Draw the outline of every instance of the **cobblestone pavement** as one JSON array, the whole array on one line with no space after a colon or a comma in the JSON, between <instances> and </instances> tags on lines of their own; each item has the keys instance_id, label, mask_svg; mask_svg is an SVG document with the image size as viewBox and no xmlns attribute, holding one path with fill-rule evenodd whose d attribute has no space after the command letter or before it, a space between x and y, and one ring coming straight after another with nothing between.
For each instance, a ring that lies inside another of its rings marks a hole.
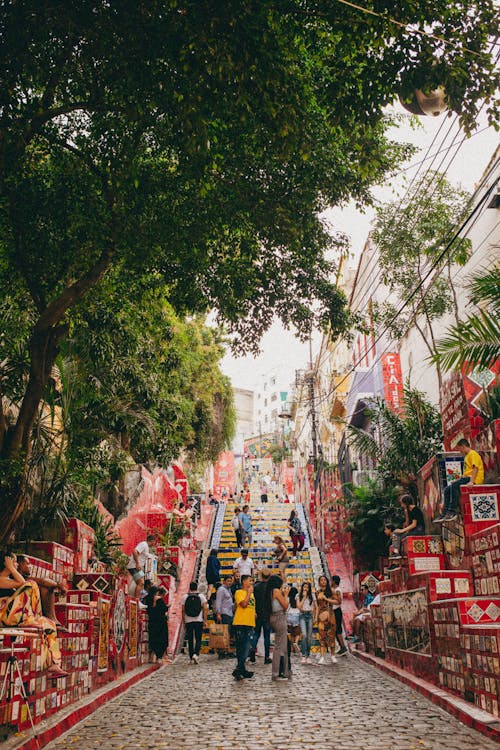
<instances>
[{"instance_id":1,"label":"cobblestone pavement","mask_svg":"<svg viewBox=\"0 0 500 750\"><path fill-rule=\"evenodd\" d=\"M213 656L202 656L198 666L188 664L187 657L181 655L174 665L163 668L96 712L68 733L48 746L51 750L90 749L149 748L153 750L269 750L451 750L498 750L499 745L464 725L408 687L350 656L340 658L335 665L323 666L293 664L293 680L289 682L271 682L270 667L257 660L254 679L236 682L231 678L234 660L219 661Z\"/></svg>"}]
</instances>

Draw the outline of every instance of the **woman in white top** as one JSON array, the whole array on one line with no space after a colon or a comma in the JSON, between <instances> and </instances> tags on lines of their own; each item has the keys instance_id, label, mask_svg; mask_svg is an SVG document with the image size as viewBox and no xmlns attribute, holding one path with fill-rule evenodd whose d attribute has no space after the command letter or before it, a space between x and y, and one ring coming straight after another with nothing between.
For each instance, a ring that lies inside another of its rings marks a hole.
<instances>
[{"instance_id":1,"label":"woman in white top","mask_svg":"<svg viewBox=\"0 0 500 750\"><path fill-rule=\"evenodd\" d=\"M239 514L241 513L241 509L237 506L234 510L234 514L231 521L233 529L235 534L236 540L236 544L238 548L241 548L242 544L241 531L240 527Z\"/></svg>"},{"instance_id":2,"label":"woman in white top","mask_svg":"<svg viewBox=\"0 0 500 750\"><path fill-rule=\"evenodd\" d=\"M313 595L311 582L306 581L302 583L297 602L297 606L300 612L299 619L299 624L302 636L301 645L302 656L301 663L310 663L310 655L313 633L313 625L316 618L316 603Z\"/></svg>"}]
</instances>

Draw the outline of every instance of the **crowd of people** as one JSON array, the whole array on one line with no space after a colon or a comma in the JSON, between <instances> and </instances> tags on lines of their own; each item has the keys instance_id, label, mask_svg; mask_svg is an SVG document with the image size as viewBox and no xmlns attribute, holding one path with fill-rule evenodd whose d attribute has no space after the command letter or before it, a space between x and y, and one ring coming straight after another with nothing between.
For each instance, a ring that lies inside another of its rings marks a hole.
<instances>
[{"instance_id":1,"label":"crowd of people","mask_svg":"<svg viewBox=\"0 0 500 750\"><path fill-rule=\"evenodd\" d=\"M194 608L186 598L183 605L183 617L186 628L190 663L198 664L202 629L206 625L209 608L213 609L215 622L227 627L232 646L217 649L219 660L236 656L237 664L232 673L235 680L251 679L253 673L246 662L255 663L259 641L262 636L265 664L271 664L271 680L276 681L290 680L292 675L292 653L297 654L304 665L314 663L320 666L337 661L337 656L349 653L343 637L342 596L339 576L333 576L331 583L326 576L320 576L314 588L311 581L304 581L299 588L287 583L283 550L288 551L281 537L275 537L275 554L279 575L266 566L257 571L247 548L241 548L239 557L235 560L232 573L212 583L213 571L221 568L212 562L217 559L217 550L212 550L207 560L207 580L211 579L211 597L206 597L199 592L195 583L191 584L190 594L198 599ZM314 626L317 627L320 646L319 658L313 662L311 655ZM197 618L199 633L193 638L191 634L193 615ZM271 655L271 636L274 632L274 646Z\"/></svg>"}]
</instances>

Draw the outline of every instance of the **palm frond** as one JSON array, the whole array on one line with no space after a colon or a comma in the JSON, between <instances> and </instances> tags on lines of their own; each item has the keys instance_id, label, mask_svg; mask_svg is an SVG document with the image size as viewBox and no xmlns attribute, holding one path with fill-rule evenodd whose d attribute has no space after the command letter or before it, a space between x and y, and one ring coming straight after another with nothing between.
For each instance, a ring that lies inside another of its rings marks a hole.
<instances>
[{"instance_id":1,"label":"palm frond","mask_svg":"<svg viewBox=\"0 0 500 750\"><path fill-rule=\"evenodd\" d=\"M476 275L469 285L470 293L470 298L473 303L479 304L483 301L490 302L496 311L500 311L500 265Z\"/></svg>"},{"instance_id":2,"label":"palm frond","mask_svg":"<svg viewBox=\"0 0 500 750\"><path fill-rule=\"evenodd\" d=\"M360 454L377 459L380 457L380 447L374 437L365 431L352 425L347 425L347 439L350 446L355 447Z\"/></svg>"},{"instance_id":3,"label":"palm frond","mask_svg":"<svg viewBox=\"0 0 500 750\"><path fill-rule=\"evenodd\" d=\"M435 361L438 361L444 370L457 369L469 362L480 368L489 368L500 356L500 324L497 316L485 311L480 310L477 315L470 316L456 325L450 326L447 336L437 342Z\"/></svg>"}]
</instances>

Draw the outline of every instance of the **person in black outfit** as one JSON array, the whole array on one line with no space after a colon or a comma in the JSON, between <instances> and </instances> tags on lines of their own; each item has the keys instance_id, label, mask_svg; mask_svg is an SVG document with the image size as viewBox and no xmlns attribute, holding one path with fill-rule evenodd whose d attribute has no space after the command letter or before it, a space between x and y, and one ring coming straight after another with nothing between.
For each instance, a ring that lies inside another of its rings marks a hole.
<instances>
[{"instance_id":1,"label":"person in black outfit","mask_svg":"<svg viewBox=\"0 0 500 750\"><path fill-rule=\"evenodd\" d=\"M393 550L396 555L400 555L401 545L401 541L408 536L414 536L425 535L425 521L421 509L416 506L413 498L409 495L405 495L401 500L408 514L408 524L402 528L395 529L393 539Z\"/></svg>"},{"instance_id":2,"label":"person in black outfit","mask_svg":"<svg viewBox=\"0 0 500 750\"><path fill-rule=\"evenodd\" d=\"M213 590L216 584L220 584L221 580L220 572L221 564L218 558L218 549L212 549L207 559L206 570L206 580L208 585L206 597L209 602Z\"/></svg>"},{"instance_id":3,"label":"person in black outfit","mask_svg":"<svg viewBox=\"0 0 500 750\"><path fill-rule=\"evenodd\" d=\"M162 587L153 586L150 590L146 598L148 617L149 647L150 652L156 656L157 660L161 660L166 652L168 645L168 611L169 607L165 604L164 597L166 593L166 589Z\"/></svg>"},{"instance_id":4,"label":"person in black outfit","mask_svg":"<svg viewBox=\"0 0 500 750\"><path fill-rule=\"evenodd\" d=\"M271 628L269 623L265 617L264 610L264 601L267 582L271 574L270 569L264 567L261 571L261 580L257 581L254 587L254 595L256 606L256 623L251 651L250 650L249 658L252 663L255 663L257 645L262 631L264 636L265 664L271 663L270 652L270 646Z\"/></svg>"}]
</instances>

